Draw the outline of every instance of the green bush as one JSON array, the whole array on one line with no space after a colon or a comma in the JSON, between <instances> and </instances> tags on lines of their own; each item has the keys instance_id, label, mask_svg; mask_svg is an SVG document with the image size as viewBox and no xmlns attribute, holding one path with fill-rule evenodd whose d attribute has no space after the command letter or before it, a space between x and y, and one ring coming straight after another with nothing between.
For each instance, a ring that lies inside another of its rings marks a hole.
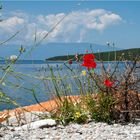
<instances>
[{"instance_id":1,"label":"green bush","mask_svg":"<svg viewBox=\"0 0 140 140\"><path fill-rule=\"evenodd\" d=\"M95 104L94 107L95 108L90 109L91 111L91 118L98 122L105 122L110 123L112 121L111 114L112 107L113 107L115 103L115 99L110 95L106 95L103 93L101 93L98 98L98 99Z\"/></svg>"},{"instance_id":2,"label":"green bush","mask_svg":"<svg viewBox=\"0 0 140 140\"><path fill-rule=\"evenodd\" d=\"M52 117L59 121L61 124L66 125L70 123L71 122L79 123L83 123L87 121L88 117L87 118L87 113L82 109L79 103L74 103L71 101L70 101L66 98L65 97L64 101L61 101L61 106L60 104L59 110L55 111L57 112L52 113Z\"/></svg>"}]
</instances>

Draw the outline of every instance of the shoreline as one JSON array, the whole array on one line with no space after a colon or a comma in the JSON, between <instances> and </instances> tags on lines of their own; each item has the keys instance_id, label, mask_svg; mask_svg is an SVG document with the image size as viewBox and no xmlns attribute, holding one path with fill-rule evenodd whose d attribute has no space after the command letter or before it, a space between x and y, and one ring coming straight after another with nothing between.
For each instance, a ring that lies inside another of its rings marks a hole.
<instances>
[{"instance_id":1,"label":"shoreline","mask_svg":"<svg viewBox=\"0 0 140 140\"><path fill-rule=\"evenodd\" d=\"M57 98L52 99L54 98L50 99L50 100L38 103L26 106L20 107L13 109L0 111L0 122L2 122L6 120L6 119L10 117L15 116L18 114L21 114L25 112L50 112L57 109L59 106L60 100ZM61 97L62 101L65 97L66 98L71 101L74 102L78 101L80 100L80 96L78 95L72 95L68 96L65 96ZM97 94L94 94L93 97L96 98L97 96ZM140 98L140 94L138 94L139 96L139 100Z\"/></svg>"},{"instance_id":2,"label":"shoreline","mask_svg":"<svg viewBox=\"0 0 140 140\"><path fill-rule=\"evenodd\" d=\"M39 103L39 104L37 103L32 105L20 107L14 109L8 110L4 109L6 110L0 111L0 122L6 121L4 120L8 118L6 117L10 118L8 117L15 116L17 114L21 114L25 112L50 112L58 108L59 101L60 100L56 98L54 99L53 99ZM74 102L79 99L80 96L76 95L73 95L65 97L68 98L68 99L73 101ZM62 99L64 98L63 96Z\"/></svg>"}]
</instances>

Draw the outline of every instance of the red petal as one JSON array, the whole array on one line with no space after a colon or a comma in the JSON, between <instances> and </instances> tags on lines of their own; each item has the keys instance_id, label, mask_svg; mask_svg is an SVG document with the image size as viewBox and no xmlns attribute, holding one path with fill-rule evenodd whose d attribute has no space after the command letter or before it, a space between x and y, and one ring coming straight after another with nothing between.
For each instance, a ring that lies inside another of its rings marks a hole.
<instances>
[{"instance_id":1,"label":"red petal","mask_svg":"<svg viewBox=\"0 0 140 140\"><path fill-rule=\"evenodd\" d=\"M85 60L94 60L95 56L92 54L85 54L83 58Z\"/></svg>"},{"instance_id":2,"label":"red petal","mask_svg":"<svg viewBox=\"0 0 140 140\"><path fill-rule=\"evenodd\" d=\"M111 81L107 79L104 81L104 85L108 87L112 87L114 83L115 82L111 82Z\"/></svg>"}]
</instances>

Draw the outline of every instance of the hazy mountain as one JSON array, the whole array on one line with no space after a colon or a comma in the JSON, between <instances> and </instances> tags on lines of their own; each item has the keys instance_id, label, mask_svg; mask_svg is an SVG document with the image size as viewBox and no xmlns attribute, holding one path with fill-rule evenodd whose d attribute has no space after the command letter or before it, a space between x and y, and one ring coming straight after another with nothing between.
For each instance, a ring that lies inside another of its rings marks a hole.
<instances>
[{"instance_id":1,"label":"hazy mountain","mask_svg":"<svg viewBox=\"0 0 140 140\"><path fill-rule=\"evenodd\" d=\"M140 48L134 48L132 49L128 49L113 51L106 52L94 53L96 60L103 61L116 61L114 60L122 61L127 60L134 61L134 59L138 58L136 59L140 60L139 53L140 55ZM52 57L45 60L52 61L65 61L69 59L71 59L75 60L75 55L68 55L70 56L63 55L65 56L60 56ZM83 56L83 54L81 54L77 56L79 57L77 58L82 58Z\"/></svg>"}]
</instances>

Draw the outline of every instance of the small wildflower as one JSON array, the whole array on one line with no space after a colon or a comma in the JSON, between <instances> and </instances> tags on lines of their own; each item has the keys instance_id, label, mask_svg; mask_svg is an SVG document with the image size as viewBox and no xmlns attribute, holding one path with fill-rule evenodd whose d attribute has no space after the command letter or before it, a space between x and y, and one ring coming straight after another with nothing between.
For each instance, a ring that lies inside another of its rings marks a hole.
<instances>
[{"instance_id":1,"label":"small wildflower","mask_svg":"<svg viewBox=\"0 0 140 140\"><path fill-rule=\"evenodd\" d=\"M15 55L11 55L9 59L12 61L16 61L18 57Z\"/></svg>"},{"instance_id":2,"label":"small wildflower","mask_svg":"<svg viewBox=\"0 0 140 140\"><path fill-rule=\"evenodd\" d=\"M86 76L87 73L84 69L82 72L82 76Z\"/></svg>"},{"instance_id":3,"label":"small wildflower","mask_svg":"<svg viewBox=\"0 0 140 140\"><path fill-rule=\"evenodd\" d=\"M75 118L80 118L81 117L81 113L80 112L76 112L75 114Z\"/></svg>"}]
</instances>

